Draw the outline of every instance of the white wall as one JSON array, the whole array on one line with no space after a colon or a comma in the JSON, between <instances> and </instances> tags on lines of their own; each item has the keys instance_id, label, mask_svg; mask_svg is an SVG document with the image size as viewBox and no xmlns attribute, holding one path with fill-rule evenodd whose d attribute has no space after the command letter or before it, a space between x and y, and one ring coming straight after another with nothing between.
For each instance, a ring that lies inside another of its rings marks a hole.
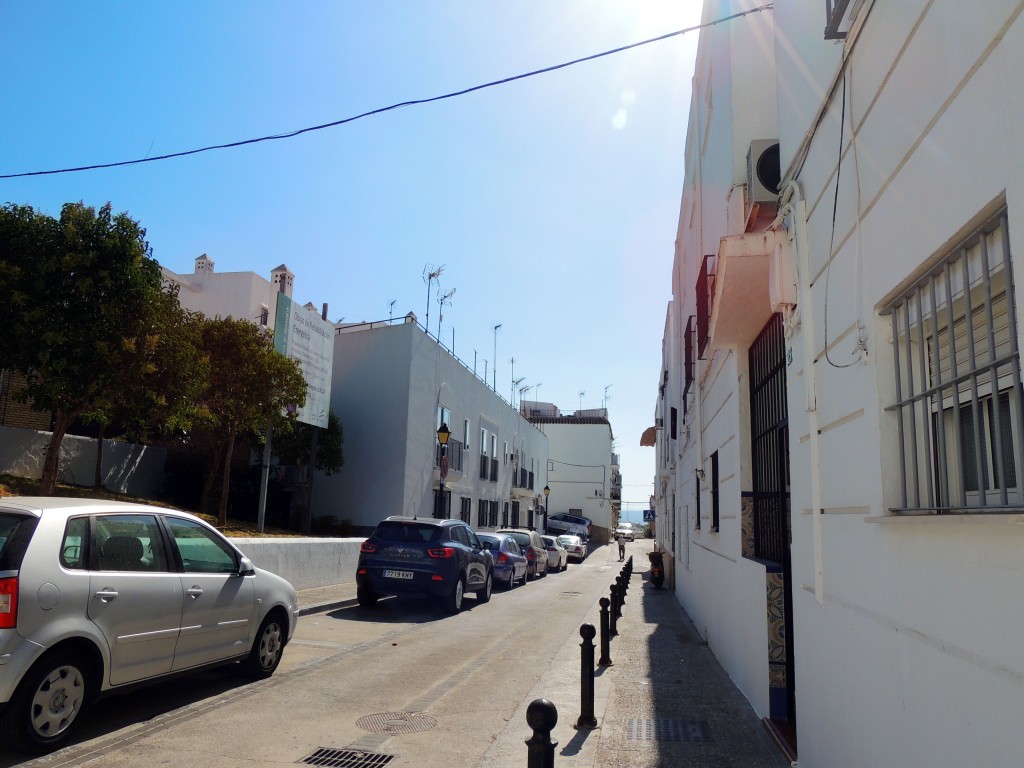
<instances>
[{"instance_id":1,"label":"white wall","mask_svg":"<svg viewBox=\"0 0 1024 768\"><path fill-rule=\"evenodd\" d=\"M893 444L885 438L891 421L892 351L887 322L878 316L886 296L944 251L944 245L989 206L1006 199L1018 284L1024 235L1024 159L1019 138L1024 119L1024 93L1018 78L1024 67L1024 28L1016 1L968 5L947 0L910 0L896 4L875 2L860 35L847 43L847 113L836 225L832 225L840 119L840 81L809 147L798 182L807 213L807 276L814 286L801 295L801 323L791 339L790 402L797 705L801 765L846 768L869 765L1019 765L1024 748L1020 714L1024 709L1024 614L1018 607L1024 590L1024 526L1021 514L880 520L897 504ZM817 3L784 0L775 4L781 44L778 53L784 169L812 123L844 46L823 42L806 18L821 11ZM851 355L861 323L867 356ZM809 414L806 382L815 378L815 411ZM829 355L837 366L825 360L825 303L828 307ZM810 494L814 480L821 481L820 514ZM821 449L816 478L811 447L813 442ZM856 154L851 150L852 130L856 129Z\"/></svg>"},{"instance_id":2,"label":"white wall","mask_svg":"<svg viewBox=\"0 0 1024 768\"><path fill-rule=\"evenodd\" d=\"M592 521L592 536L599 536L594 527L612 530L612 505L609 497L611 476L612 432L609 424L575 423L570 416L560 423L545 422L538 424L550 441L551 470L548 479L550 488L549 505L552 514L578 510Z\"/></svg>"},{"instance_id":3,"label":"white wall","mask_svg":"<svg viewBox=\"0 0 1024 768\"><path fill-rule=\"evenodd\" d=\"M360 546L364 538L233 538L232 542L259 567L277 574L289 580L297 590L354 582Z\"/></svg>"},{"instance_id":4,"label":"white wall","mask_svg":"<svg viewBox=\"0 0 1024 768\"><path fill-rule=\"evenodd\" d=\"M470 448L464 452L462 472L453 465L445 486L451 494L451 516L459 518L461 497L471 498L471 524L478 527L479 500L498 501L500 526L505 501L511 501L512 465L504 456L504 449L524 451L535 470L533 495L521 501L521 517L525 524L528 509L535 507L546 481L547 439L477 376L413 321L394 325L344 329L335 339L331 406L341 422L344 433L345 467L335 476L316 475L312 510L315 516L332 515L367 530L389 515L432 515L434 492L440 480L435 464L438 403L450 410L451 441L463 441L463 420L470 420ZM497 437L499 469L497 482L479 478L481 423Z\"/></svg>"},{"instance_id":5,"label":"white wall","mask_svg":"<svg viewBox=\"0 0 1024 768\"><path fill-rule=\"evenodd\" d=\"M103 486L111 491L149 498L156 498L161 488L166 452L163 448L144 446L104 439L101 472ZM0 473L35 479L40 478L51 433L0 426ZM65 434L61 445L59 469L66 472L61 482L92 487L95 472L97 441L92 438Z\"/></svg>"},{"instance_id":6,"label":"white wall","mask_svg":"<svg viewBox=\"0 0 1024 768\"><path fill-rule=\"evenodd\" d=\"M704 255L717 253L721 237L738 233L745 222L736 215L746 179L746 156L750 140L778 138L778 115L774 89L774 35L770 14L761 13L701 31L686 145L686 171L673 269L673 300L662 354L669 376L664 403L659 407L666 427L659 432L659 455L666 457L669 476L659 503L658 543L673 551L675 594L706 638L717 658L760 716L769 716L768 641L765 566L743 557L741 508L744 492L751 490L748 389L746 349L708 349L705 360L697 360L683 420L684 334L687 318L696 315L695 287ZM719 532L711 531L711 455L718 451L720 513ZM757 3L717 1L705 3L704 19L708 21L751 8ZM676 441L669 438L670 408L678 408L679 428ZM700 528L695 530L698 492L701 517ZM695 479L697 469L704 472L699 485ZM675 525L665 519L674 509Z\"/></svg>"}]
</instances>

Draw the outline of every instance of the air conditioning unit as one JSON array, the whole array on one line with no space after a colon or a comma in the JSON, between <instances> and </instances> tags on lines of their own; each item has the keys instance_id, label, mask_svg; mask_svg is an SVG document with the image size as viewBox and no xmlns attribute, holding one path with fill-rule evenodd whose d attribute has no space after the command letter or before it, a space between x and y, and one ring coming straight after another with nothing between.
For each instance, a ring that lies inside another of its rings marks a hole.
<instances>
[{"instance_id":1,"label":"air conditioning unit","mask_svg":"<svg viewBox=\"0 0 1024 768\"><path fill-rule=\"evenodd\" d=\"M781 174L779 147L778 139L757 139L750 142L747 158L747 220L755 211L755 207L767 204L777 204Z\"/></svg>"},{"instance_id":2,"label":"air conditioning unit","mask_svg":"<svg viewBox=\"0 0 1024 768\"><path fill-rule=\"evenodd\" d=\"M655 422L656 420L656 429L660 430L664 428L664 419L661 417L656 417Z\"/></svg>"}]
</instances>

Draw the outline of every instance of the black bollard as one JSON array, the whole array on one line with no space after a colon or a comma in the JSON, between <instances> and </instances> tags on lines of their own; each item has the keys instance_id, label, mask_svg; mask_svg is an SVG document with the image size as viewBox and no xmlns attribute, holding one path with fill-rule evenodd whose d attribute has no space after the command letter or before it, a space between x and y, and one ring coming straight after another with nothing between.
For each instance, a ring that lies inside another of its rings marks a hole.
<instances>
[{"instance_id":1,"label":"black bollard","mask_svg":"<svg viewBox=\"0 0 1024 768\"><path fill-rule=\"evenodd\" d=\"M611 585L611 593L609 619L609 635L612 637L617 636L617 620L618 616L617 597L617 589L615 585Z\"/></svg>"},{"instance_id":2,"label":"black bollard","mask_svg":"<svg viewBox=\"0 0 1024 768\"><path fill-rule=\"evenodd\" d=\"M603 597L598 601L601 607L600 612L600 634L601 656L598 662L599 666L611 666L613 663L610 656L610 639L609 608L610 602L608 598Z\"/></svg>"},{"instance_id":3,"label":"black bollard","mask_svg":"<svg viewBox=\"0 0 1024 768\"><path fill-rule=\"evenodd\" d=\"M557 722L557 710L554 704L547 699L541 698L533 701L528 707L526 718L529 726L535 731L531 738L525 742L528 747L528 763L527 768L554 768L554 752L557 742L550 739L551 733Z\"/></svg>"},{"instance_id":4,"label":"black bollard","mask_svg":"<svg viewBox=\"0 0 1024 768\"><path fill-rule=\"evenodd\" d=\"M576 729L589 729L598 727L594 712L595 704L594 649L593 640L596 634L594 626L590 624L583 624L579 631L582 638L581 646L581 714L575 725Z\"/></svg>"},{"instance_id":5,"label":"black bollard","mask_svg":"<svg viewBox=\"0 0 1024 768\"><path fill-rule=\"evenodd\" d=\"M616 580L618 587L620 610L620 617L621 615L621 607L626 603L626 593L627 589L626 582L623 576L618 576Z\"/></svg>"}]
</instances>

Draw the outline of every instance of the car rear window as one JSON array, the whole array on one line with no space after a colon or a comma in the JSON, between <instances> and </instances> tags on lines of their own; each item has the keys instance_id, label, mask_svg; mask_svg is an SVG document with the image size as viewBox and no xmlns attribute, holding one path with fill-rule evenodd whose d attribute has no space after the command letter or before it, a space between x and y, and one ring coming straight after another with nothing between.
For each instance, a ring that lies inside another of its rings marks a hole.
<instances>
[{"instance_id":1,"label":"car rear window","mask_svg":"<svg viewBox=\"0 0 1024 768\"><path fill-rule=\"evenodd\" d=\"M499 551L500 542L497 538L489 537L482 534L477 534L483 548L492 551Z\"/></svg>"},{"instance_id":2,"label":"car rear window","mask_svg":"<svg viewBox=\"0 0 1024 768\"><path fill-rule=\"evenodd\" d=\"M0 512L0 571L19 571L27 547L38 521L37 517Z\"/></svg>"},{"instance_id":3,"label":"car rear window","mask_svg":"<svg viewBox=\"0 0 1024 768\"><path fill-rule=\"evenodd\" d=\"M426 543L435 542L441 539L442 531L441 527L435 525L415 522L385 521L378 524L377 528L374 532L373 537L385 542L406 543Z\"/></svg>"},{"instance_id":4,"label":"car rear window","mask_svg":"<svg viewBox=\"0 0 1024 768\"><path fill-rule=\"evenodd\" d=\"M520 546L525 547L531 547L531 540L529 534L525 533L509 533L507 535L517 542Z\"/></svg>"}]
</instances>

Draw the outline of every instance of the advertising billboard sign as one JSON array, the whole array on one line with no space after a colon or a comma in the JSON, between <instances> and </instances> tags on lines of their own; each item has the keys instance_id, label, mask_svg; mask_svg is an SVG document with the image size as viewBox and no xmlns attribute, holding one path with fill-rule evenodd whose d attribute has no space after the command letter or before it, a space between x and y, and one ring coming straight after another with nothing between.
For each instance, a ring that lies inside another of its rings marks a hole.
<instances>
[{"instance_id":1,"label":"advertising billboard sign","mask_svg":"<svg viewBox=\"0 0 1024 768\"><path fill-rule=\"evenodd\" d=\"M278 293L276 310L274 340L276 350L294 359L298 362L307 385L307 396L305 406L298 409L297 417L299 421L323 428L327 428L331 386L334 340L334 325L316 313L299 306L283 293Z\"/></svg>"}]
</instances>

